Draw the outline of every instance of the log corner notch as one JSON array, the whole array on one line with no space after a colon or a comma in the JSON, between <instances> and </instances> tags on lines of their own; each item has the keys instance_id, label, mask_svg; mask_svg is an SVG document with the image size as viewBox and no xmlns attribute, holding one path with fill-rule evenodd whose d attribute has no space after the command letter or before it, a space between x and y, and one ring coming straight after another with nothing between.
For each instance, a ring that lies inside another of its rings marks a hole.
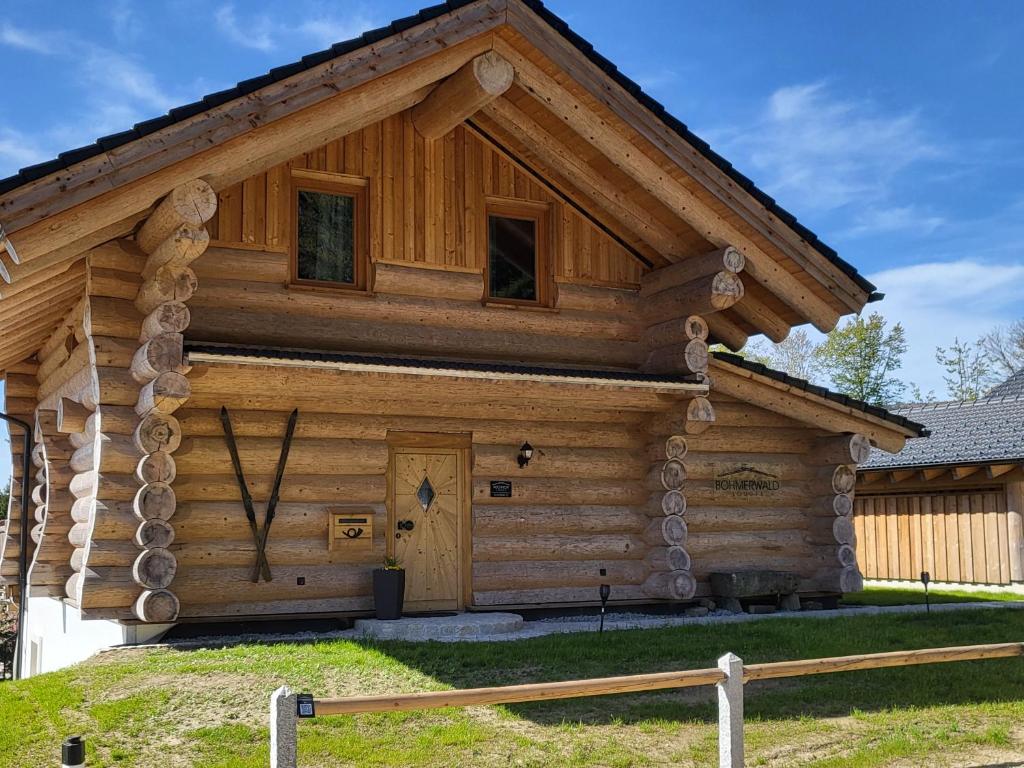
<instances>
[{"instance_id":1,"label":"log corner notch","mask_svg":"<svg viewBox=\"0 0 1024 768\"><path fill-rule=\"evenodd\" d=\"M651 500L650 513L654 518L645 530L644 539L649 546L644 563L651 569L641 589L650 597L679 601L691 599L696 592L696 582L691 572L691 559L685 547L687 536L687 526L683 517L686 510L686 499L683 491L687 476L684 462L688 448L686 438L681 435L670 435L665 441L663 451L665 458L658 469L658 491Z\"/></svg>"},{"instance_id":2,"label":"log corner notch","mask_svg":"<svg viewBox=\"0 0 1024 768\"><path fill-rule=\"evenodd\" d=\"M132 541L141 549L132 566L132 579L141 591L131 607L139 621L161 623L174 621L179 613L179 600L169 589L178 565L172 552L167 548L175 535L169 520L175 514L176 502L171 482L175 473L172 453L181 445L181 424L171 415L191 396L183 358L183 334L191 320L186 303L197 288L197 279L189 265L205 251L210 239L205 225L217 211L217 195L206 181L192 180L171 191L156 207L136 233L136 242L147 258L142 274L144 280L135 299L136 309L145 316L139 340L140 345L131 363L130 376L141 385L136 406L138 421L132 440L142 457L136 474L142 485L134 498L133 511L140 524Z\"/></svg>"},{"instance_id":3,"label":"log corner notch","mask_svg":"<svg viewBox=\"0 0 1024 768\"><path fill-rule=\"evenodd\" d=\"M733 247L726 247L646 273L641 279L641 300L647 329L644 334L644 346L647 355L643 370L654 373L707 373L707 342L709 331L720 341L732 347L741 340L736 334L722 333L712 319L716 314L737 304L746 294L739 275L747 264L743 254ZM740 334L745 344L746 335Z\"/></svg>"},{"instance_id":4,"label":"log corner notch","mask_svg":"<svg viewBox=\"0 0 1024 768\"><path fill-rule=\"evenodd\" d=\"M411 114L413 124L418 133L428 140L440 138L506 92L512 84L514 77L513 65L495 51L488 51L470 61L433 89L424 100L414 107Z\"/></svg>"},{"instance_id":5,"label":"log corner notch","mask_svg":"<svg viewBox=\"0 0 1024 768\"><path fill-rule=\"evenodd\" d=\"M830 578L825 574L827 583L834 584L840 593L857 592L863 590L863 578L856 559L856 536L852 517L857 465L867 461L870 456L872 448L871 442L865 435L853 433L819 438L807 455L806 463L820 468L819 482L828 484L830 493L823 498L816 511L831 520L831 540L836 548L836 565Z\"/></svg>"}]
</instances>

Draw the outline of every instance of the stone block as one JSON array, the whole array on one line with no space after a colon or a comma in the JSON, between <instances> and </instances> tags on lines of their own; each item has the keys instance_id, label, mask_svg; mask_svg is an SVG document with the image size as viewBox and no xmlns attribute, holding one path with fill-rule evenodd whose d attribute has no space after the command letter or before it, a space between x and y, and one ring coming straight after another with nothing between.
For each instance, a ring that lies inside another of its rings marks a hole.
<instances>
[{"instance_id":1,"label":"stone block","mask_svg":"<svg viewBox=\"0 0 1024 768\"><path fill-rule=\"evenodd\" d=\"M799 575L793 572L764 570L748 570L744 571L722 572L710 573L711 592L717 597L749 598L792 593L799 587L800 579Z\"/></svg>"}]
</instances>

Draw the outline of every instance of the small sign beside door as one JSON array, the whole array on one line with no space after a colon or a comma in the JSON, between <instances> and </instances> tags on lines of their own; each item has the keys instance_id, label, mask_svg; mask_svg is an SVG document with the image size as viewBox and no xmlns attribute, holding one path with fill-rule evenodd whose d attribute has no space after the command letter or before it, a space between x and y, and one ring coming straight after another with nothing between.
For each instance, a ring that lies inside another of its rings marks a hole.
<instances>
[{"instance_id":1,"label":"small sign beside door","mask_svg":"<svg viewBox=\"0 0 1024 768\"><path fill-rule=\"evenodd\" d=\"M490 497L495 498L512 498L512 482L507 480L492 480L490 483Z\"/></svg>"}]
</instances>

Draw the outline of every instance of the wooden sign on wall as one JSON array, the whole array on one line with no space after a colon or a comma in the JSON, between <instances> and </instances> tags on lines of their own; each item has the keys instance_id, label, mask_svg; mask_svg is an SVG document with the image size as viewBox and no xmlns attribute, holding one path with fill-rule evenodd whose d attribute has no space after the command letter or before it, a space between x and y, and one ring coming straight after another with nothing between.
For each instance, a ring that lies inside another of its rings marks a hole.
<instances>
[{"instance_id":1,"label":"wooden sign on wall","mask_svg":"<svg viewBox=\"0 0 1024 768\"><path fill-rule=\"evenodd\" d=\"M714 493L734 496L755 497L769 496L780 491L782 487L781 469L778 465L745 463L728 463L714 466Z\"/></svg>"}]
</instances>

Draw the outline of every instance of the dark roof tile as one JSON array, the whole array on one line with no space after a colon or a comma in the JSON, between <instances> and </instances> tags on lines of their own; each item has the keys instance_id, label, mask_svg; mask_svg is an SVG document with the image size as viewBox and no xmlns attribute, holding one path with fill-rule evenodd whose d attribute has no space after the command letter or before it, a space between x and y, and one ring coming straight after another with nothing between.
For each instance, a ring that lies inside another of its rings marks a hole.
<instances>
[{"instance_id":1,"label":"dark roof tile","mask_svg":"<svg viewBox=\"0 0 1024 768\"><path fill-rule=\"evenodd\" d=\"M875 450L861 469L893 469L948 465L977 464L995 462L1024 462L1024 394L1016 396L986 398L973 402L948 402L910 405L896 411L898 417L923 424L930 432L928 439L908 441L903 450L896 455Z\"/></svg>"},{"instance_id":2,"label":"dark roof tile","mask_svg":"<svg viewBox=\"0 0 1024 768\"><path fill-rule=\"evenodd\" d=\"M713 354L715 358L757 374L766 376L789 386L800 389L845 406L859 410L887 421L915 431L922 436L928 433L924 425L910 420L899 414L811 383L805 380L768 367L758 362L746 359L738 355L716 350Z\"/></svg>"}]
</instances>

